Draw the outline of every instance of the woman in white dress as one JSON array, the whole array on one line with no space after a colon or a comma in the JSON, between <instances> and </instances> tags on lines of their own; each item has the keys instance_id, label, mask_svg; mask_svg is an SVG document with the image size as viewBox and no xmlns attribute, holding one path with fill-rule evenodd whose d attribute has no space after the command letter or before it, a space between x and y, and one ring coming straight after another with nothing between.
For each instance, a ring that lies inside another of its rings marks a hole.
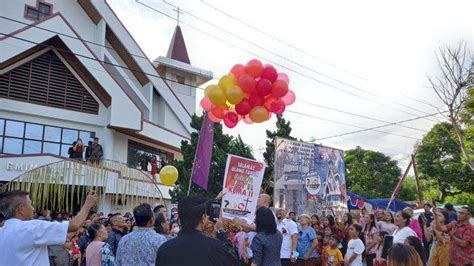
<instances>
[{"instance_id":1,"label":"woman in white dress","mask_svg":"<svg viewBox=\"0 0 474 266\"><path fill-rule=\"evenodd\" d=\"M403 244L405 242L406 238L410 236L414 236L417 237L416 233L409 227L411 216L407 213L403 211L399 212L395 215L395 225L399 228L395 230L393 234L394 240L393 238L393 243L399 243Z\"/></svg>"}]
</instances>

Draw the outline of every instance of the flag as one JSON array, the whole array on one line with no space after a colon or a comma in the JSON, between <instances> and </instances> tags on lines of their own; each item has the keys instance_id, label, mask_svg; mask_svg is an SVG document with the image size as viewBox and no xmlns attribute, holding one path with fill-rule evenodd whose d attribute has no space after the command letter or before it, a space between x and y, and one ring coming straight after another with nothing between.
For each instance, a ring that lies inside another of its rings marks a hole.
<instances>
[{"instance_id":1,"label":"flag","mask_svg":"<svg viewBox=\"0 0 474 266\"><path fill-rule=\"evenodd\" d=\"M207 113L204 113L203 120L199 134L198 144L197 147L191 176L191 180L196 184L202 188L207 191L208 183L208 178L212 156L213 141L214 131L214 123L208 118Z\"/></svg>"},{"instance_id":2,"label":"flag","mask_svg":"<svg viewBox=\"0 0 474 266\"><path fill-rule=\"evenodd\" d=\"M390 207L391 203L395 200L396 196L399 192L401 189L406 178L411 167L413 163L413 159L412 159L407 167L407 168L404 174L400 177L399 181L392 194L386 208L388 210Z\"/></svg>"}]
</instances>

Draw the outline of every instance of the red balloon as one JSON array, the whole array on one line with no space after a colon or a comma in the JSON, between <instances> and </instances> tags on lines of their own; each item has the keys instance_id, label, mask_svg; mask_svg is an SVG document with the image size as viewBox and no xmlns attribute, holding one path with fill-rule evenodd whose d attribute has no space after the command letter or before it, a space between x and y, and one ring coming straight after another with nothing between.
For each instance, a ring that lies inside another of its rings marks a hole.
<instances>
[{"instance_id":1,"label":"red balloon","mask_svg":"<svg viewBox=\"0 0 474 266\"><path fill-rule=\"evenodd\" d=\"M244 74L239 77L238 82L239 87L243 90L242 91L249 94L255 91L256 85L256 83L255 78L248 74Z\"/></svg>"},{"instance_id":2,"label":"red balloon","mask_svg":"<svg viewBox=\"0 0 474 266\"><path fill-rule=\"evenodd\" d=\"M261 78L263 79L267 79L273 83L274 82L277 80L278 74L276 70L273 66L269 65L264 68L261 74Z\"/></svg>"},{"instance_id":3,"label":"red balloon","mask_svg":"<svg viewBox=\"0 0 474 266\"><path fill-rule=\"evenodd\" d=\"M213 106L211 112L215 117L219 119L223 119L228 110L227 106L225 105L220 105L218 106Z\"/></svg>"},{"instance_id":4,"label":"red balloon","mask_svg":"<svg viewBox=\"0 0 474 266\"><path fill-rule=\"evenodd\" d=\"M276 98L280 98L284 96L288 93L288 85L285 81L279 80L278 80L273 83L272 96Z\"/></svg>"},{"instance_id":5,"label":"red balloon","mask_svg":"<svg viewBox=\"0 0 474 266\"><path fill-rule=\"evenodd\" d=\"M283 103L280 108L280 109L274 112L276 115L280 115L285 111L286 107L287 106Z\"/></svg>"},{"instance_id":6,"label":"red balloon","mask_svg":"<svg viewBox=\"0 0 474 266\"><path fill-rule=\"evenodd\" d=\"M213 112L208 112L207 114L209 119L213 122L216 123L220 123L220 121L223 120L216 117L211 113Z\"/></svg>"},{"instance_id":7,"label":"red balloon","mask_svg":"<svg viewBox=\"0 0 474 266\"><path fill-rule=\"evenodd\" d=\"M264 103L264 98L258 95L254 94L253 94L251 95L250 96L249 101L252 106L253 107L258 106L262 106Z\"/></svg>"},{"instance_id":8,"label":"red balloon","mask_svg":"<svg viewBox=\"0 0 474 266\"><path fill-rule=\"evenodd\" d=\"M270 111L274 113L275 113L281 110L283 105L285 105L281 99L276 99L278 100L274 100L270 105Z\"/></svg>"},{"instance_id":9,"label":"red balloon","mask_svg":"<svg viewBox=\"0 0 474 266\"><path fill-rule=\"evenodd\" d=\"M227 114L225 115L223 120L225 125L229 128L233 128L234 127L238 124L239 120L238 115L236 113L232 112L227 112Z\"/></svg>"},{"instance_id":10,"label":"red balloon","mask_svg":"<svg viewBox=\"0 0 474 266\"><path fill-rule=\"evenodd\" d=\"M263 70L263 66L261 62L259 60L255 59L253 59L248 62L245 67L247 75L248 74L249 74L255 78L260 77Z\"/></svg>"},{"instance_id":11,"label":"red balloon","mask_svg":"<svg viewBox=\"0 0 474 266\"><path fill-rule=\"evenodd\" d=\"M248 114L250 111L252 107L252 106L249 100L247 99L243 99L241 102L235 105L235 111L239 114L243 116Z\"/></svg>"},{"instance_id":12,"label":"red balloon","mask_svg":"<svg viewBox=\"0 0 474 266\"><path fill-rule=\"evenodd\" d=\"M272 82L267 79L263 79L263 78L258 81L256 88L258 95L263 96L265 96L271 93L272 91Z\"/></svg>"},{"instance_id":13,"label":"red balloon","mask_svg":"<svg viewBox=\"0 0 474 266\"><path fill-rule=\"evenodd\" d=\"M235 80L239 80L240 76L246 74L245 66L241 64L237 64L233 66L230 72L232 73L235 79Z\"/></svg>"}]
</instances>

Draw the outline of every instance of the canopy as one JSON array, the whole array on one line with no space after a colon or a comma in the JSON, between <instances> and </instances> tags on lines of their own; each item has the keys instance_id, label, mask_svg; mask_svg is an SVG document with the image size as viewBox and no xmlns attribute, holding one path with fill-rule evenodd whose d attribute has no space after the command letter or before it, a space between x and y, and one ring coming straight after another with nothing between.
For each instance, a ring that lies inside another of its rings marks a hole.
<instances>
[{"instance_id":1,"label":"canopy","mask_svg":"<svg viewBox=\"0 0 474 266\"><path fill-rule=\"evenodd\" d=\"M390 199L389 198L381 199L367 199L359 195L352 192L347 192L348 197L347 205L349 210L354 209L366 209L371 210L372 208L385 209ZM391 204L389 209L393 212L401 211L406 207L412 207L412 206L400 200L395 199Z\"/></svg>"}]
</instances>

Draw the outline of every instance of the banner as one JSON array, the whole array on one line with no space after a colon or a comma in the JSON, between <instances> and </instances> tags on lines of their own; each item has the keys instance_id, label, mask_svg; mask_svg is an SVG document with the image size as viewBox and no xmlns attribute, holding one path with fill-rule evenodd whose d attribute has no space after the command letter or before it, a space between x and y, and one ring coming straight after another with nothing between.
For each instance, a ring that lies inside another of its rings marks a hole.
<instances>
[{"instance_id":1,"label":"banner","mask_svg":"<svg viewBox=\"0 0 474 266\"><path fill-rule=\"evenodd\" d=\"M207 191L208 185L208 178L212 156L212 152L214 132L214 124L208 117L205 112L204 113L200 131L199 136L197 148L195 154L195 160L193 166L191 177L191 180L196 184L202 188Z\"/></svg>"},{"instance_id":2,"label":"banner","mask_svg":"<svg viewBox=\"0 0 474 266\"><path fill-rule=\"evenodd\" d=\"M302 142L290 140L282 138L276 138L275 143L274 182L274 201L276 207L284 207L289 211L294 211L299 214L304 213L312 214L317 213L324 209L345 208L346 204L346 188L345 175L344 152L338 149Z\"/></svg>"},{"instance_id":3,"label":"banner","mask_svg":"<svg viewBox=\"0 0 474 266\"><path fill-rule=\"evenodd\" d=\"M257 200L259 195L264 173L265 167L264 163L230 154L228 154L224 179L224 195L222 199L222 204L221 209L224 218L231 219L238 218L246 220L250 224L254 222Z\"/></svg>"}]
</instances>

